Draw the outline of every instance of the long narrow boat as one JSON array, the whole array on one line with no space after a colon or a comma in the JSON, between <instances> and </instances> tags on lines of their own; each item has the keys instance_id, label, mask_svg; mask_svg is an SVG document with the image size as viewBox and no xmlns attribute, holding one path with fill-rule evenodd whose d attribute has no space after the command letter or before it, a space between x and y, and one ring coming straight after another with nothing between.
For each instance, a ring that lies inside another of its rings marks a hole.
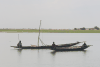
<instances>
[{"instance_id":1,"label":"long narrow boat","mask_svg":"<svg viewBox=\"0 0 100 67\"><path fill-rule=\"evenodd\" d=\"M16 46L11 46L11 47L24 49L51 49L53 47L51 46L24 46L20 47Z\"/></svg>"},{"instance_id":2,"label":"long narrow boat","mask_svg":"<svg viewBox=\"0 0 100 67\"><path fill-rule=\"evenodd\" d=\"M10 46L16 48L29 49L51 49L52 47L52 45L44 46L40 46L33 45L29 46L20 46L22 47L16 46ZM80 43L82 42L77 42L75 43L66 44L54 45L57 47L69 47Z\"/></svg>"},{"instance_id":3,"label":"long narrow boat","mask_svg":"<svg viewBox=\"0 0 100 67\"><path fill-rule=\"evenodd\" d=\"M56 46L52 48L52 50L59 51L81 51L93 45L88 45L84 44L81 46L77 46L65 47L56 47Z\"/></svg>"}]
</instances>

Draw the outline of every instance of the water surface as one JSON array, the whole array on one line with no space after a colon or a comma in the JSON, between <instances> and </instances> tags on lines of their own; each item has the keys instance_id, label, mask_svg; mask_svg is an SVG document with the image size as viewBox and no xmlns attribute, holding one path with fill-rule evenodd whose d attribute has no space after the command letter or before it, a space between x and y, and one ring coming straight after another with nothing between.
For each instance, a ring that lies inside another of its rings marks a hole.
<instances>
[{"instance_id":1,"label":"water surface","mask_svg":"<svg viewBox=\"0 0 100 67\"><path fill-rule=\"evenodd\" d=\"M52 50L46 49L25 49L19 50L21 49L15 49L9 46L16 46L16 44L17 44L19 40L18 39L18 34L19 34L19 38L22 42L22 45L25 46L30 46L31 44L36 45L37 45L38 37L38 33L4 33L0 33L0 67L100 67L100 63L99 65L100 59L100 44L99 46L100 34L98 33L41 33L41 37L40 37L43 41L45 44L50 45L54 42L53 41L57 44L72 43L78 41L87 41L85 42L89 45L94 45L90 47L83 51L70 51L56 52ZM42 45L41 42L40 45ZM83 44L78 44L81 45Z\"/></svg>"}]
</instances>

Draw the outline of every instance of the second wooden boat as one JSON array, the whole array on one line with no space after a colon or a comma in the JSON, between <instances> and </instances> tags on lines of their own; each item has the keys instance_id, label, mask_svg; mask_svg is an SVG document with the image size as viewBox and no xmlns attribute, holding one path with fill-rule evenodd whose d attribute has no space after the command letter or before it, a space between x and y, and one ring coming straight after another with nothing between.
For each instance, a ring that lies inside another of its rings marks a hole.
<instances>
[{"instance_id":1,"label":"second wooden boat","mask_svg":"<svg viewBox=\"0 0 100 67\"><path fill-rule=\"evenodd\" d=\"M53 45L52 50L59 51L81 51L93 45L86 45L86 43L85 43L81 46L77 46L65 47L58 47L54 46Z\"/></svg>"}]
</instances>

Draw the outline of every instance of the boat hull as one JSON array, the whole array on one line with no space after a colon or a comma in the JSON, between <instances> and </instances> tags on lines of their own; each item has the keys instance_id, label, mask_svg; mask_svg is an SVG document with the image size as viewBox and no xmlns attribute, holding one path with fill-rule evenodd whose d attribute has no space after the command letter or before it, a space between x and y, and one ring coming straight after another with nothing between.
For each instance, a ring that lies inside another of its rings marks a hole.
<instances>
[{"instance_id":1,"label":"boat hull","mask_svg":"<svg viewBox=\"0 0 100 67\"><path fill-rule=\"evenodd\" d=\"M11 46L11 47L24 49L52 49L52 45L50 46L38 46L40 47L36 46L35 47L33 46L24 46L20 47L16 46ZM66 44L60 45L54 45L57 47L69 47L77 44L79 43L74 43L70 44Z\"/></svg>"},{"instance_id":2,"label":"boat hull","mask_svg":"<svg viewBox=\"0 0 100 67\"><path fill-rule=\"evenodd\" d=\"M90 46L82 47L84 46L80 46L78 47L73 47L75 48L71 47L58 47L60 48L56 47L51 50L60 51L82 51Z\"/></svg>"},{"instance_id":3,"label":"boat hull","mask_svg":"<svg viewBox=\"0 0 100 67\"><path fill-rule=\"evenodd\" d=\"M36 47L26 46L22 46L21 49L51 49L53 47L51 46L42 46ZM11 46L11 47L18 48L20 47L15 46Z\"/></svg>"}]
</instances>

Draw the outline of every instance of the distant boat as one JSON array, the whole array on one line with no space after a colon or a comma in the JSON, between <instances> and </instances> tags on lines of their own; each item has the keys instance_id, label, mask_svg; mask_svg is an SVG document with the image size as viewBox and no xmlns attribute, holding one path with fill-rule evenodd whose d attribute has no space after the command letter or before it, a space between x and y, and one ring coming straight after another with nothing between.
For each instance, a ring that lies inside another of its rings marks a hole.
<instances>
[{"instance_id":1,"label":"distant boat","mask_svg":"<svg viewBox=\"0 0 100 67\"><path fill-rule=\"evenodd\" d=\"M77 46L65 47L56 47L56 46L52 48L52 50L59 51L81 51L93 45L86 45L86 43L85 43L81 46Z\"/></svg>"}]
</instances>

